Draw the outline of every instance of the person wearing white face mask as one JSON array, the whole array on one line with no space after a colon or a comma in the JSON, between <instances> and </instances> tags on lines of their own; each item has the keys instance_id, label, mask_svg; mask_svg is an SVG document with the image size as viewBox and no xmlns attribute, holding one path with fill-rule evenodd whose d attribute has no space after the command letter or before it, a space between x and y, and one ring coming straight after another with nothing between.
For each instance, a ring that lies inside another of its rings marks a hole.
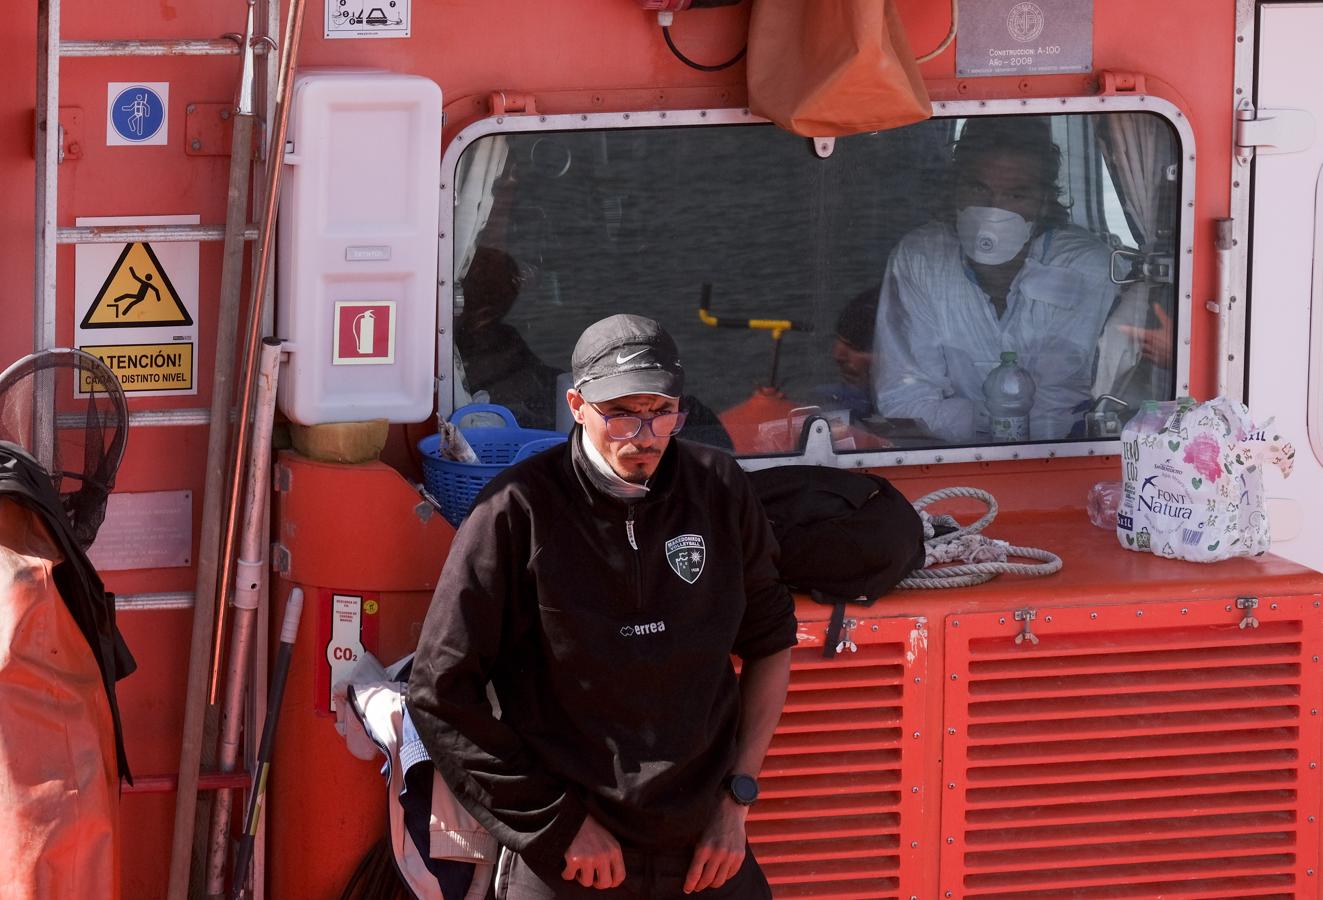
<instances>
[{"instance_id":1,"label":"person wearing white face mask","mask_svg":"<svg viewBox=\"0 0 1323 900\"><path fill-rule=\"evenodd\" d=\"M1089 399L1096 346L1116 293L1109 275L1109 248L1087 231L1068 224L1067 209L1058 201L1059 150L1051 140L1050 119L1042 117L968 119L953 154L954 190L950 217L920 227L903 238L889 260L881 289L875 340L874 390L878 412L885 417L920 419L934 436L947 443L980 444L990 439L989 420L981 385L1004 351L1014 351L1038 386L1029 420L1031 440L1065 439Z\"/></svg>"}]
</instances>

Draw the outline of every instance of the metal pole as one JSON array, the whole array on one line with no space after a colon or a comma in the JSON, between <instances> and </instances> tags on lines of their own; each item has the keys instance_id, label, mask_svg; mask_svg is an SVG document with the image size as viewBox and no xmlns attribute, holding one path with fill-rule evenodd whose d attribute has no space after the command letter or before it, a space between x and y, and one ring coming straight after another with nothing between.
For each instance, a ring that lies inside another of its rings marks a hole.
<instances>
[{"instance_id":1,"label":"metal pole","mask_svg":"<svg viewBox=\"0 0 1323 900\"><path fill-rule=\"evenodd\" d=\"M257 261L254 274L242 369L243 380L238 397L240 404L235 443L231 455L233 477L227 508L231 513L221 548L219 576L219 595L223 598L229 596L238 526L234 513L239 508L241 487L255 385L259 341L262 329L263 301L271 268L271 260L288 128L289 108L293 83L293 61L297 56L302 28L302 16L305 0L292 0L285 47L282 53L278 99L270 153L267 162L266 182ZM224 606L216 609L218 622L212 649L211 671L214 675L220 668L221 645L218 639L223 622Z\"/></svg>"},{"instance_id":2,"label":"metal pole","mask_svg":"<svg viewBox=\"0 0 1323 900\"><path fill-rule=\"evenodd\" d=\"M35 245L33 351L54 348L56 341L56 223L59 156L61 149L59 117L60 0L39 0L37 11L38 50L35 137ZM53 468L54 448L54 384L52 373L45 371L37 376L32 426L32 454L47 468Z\"/></svg>"},{"instance_id":3,"label":"metal pole","mask_svg":"<svg viewBox=\"0 0 1323 900\"><path fill-rule=\"evenodd\" d=\"M271 466L271 444L281 343L277 338L266 338L263 343L259 370L258 401L244 506L242 550L237 564L238 574L234 597L234 610L221 714L221 735L216 769L223 773L233 772L238 764L245 692L254 628L261 594L260 590L266 555L262 540L264 521L267 515ZM206 890L208 897L222 898L230 831L233 790L224 787L214 796L208 854Z\"/></svg>"},{"instance_id":4,"label":"metal pole","mask_svg":"<svg viewBox=\"0 0 1323 900\"><path fill-rule=\"evenodd\" d=\"M255 0L248 0L244 40L245 47L235 109L227 200L226 234L223 249L216 345L217 349L212 398L212 422L227 412L233 399L237 334L240 315L245 246L241 231L247 217L255 110L253 93ZM228 427L209 431L206 487L202 525L205 542L199 545L198 584L202 585L204 558L208 589L215 591L218 579L222 588L209 599L208 614L215 608L220 613L214 620L212 640L217 647L223 638L224 611L230 594L224 589L230 559L220 553L228 516L232 520L238 510L233 502L225 506L226 473L233 473L233 487L240 485L242 469L229 466L228 461L245 450L241 442L227 455ZM214 665L209 670L208 705L217 701L217 671Z\"/></svg>"},{"instance_id":5,"label":"metal pole","mask_svg":"<svg viewBox=\"0 0 1323 900\"><path fill-rule=\"evenodd\" d=\"M58 228L56 232L56 242L60 244L102 243L219 241L229 239L230 226L190 224L186 225L124 226L74 226ZM260 234L256 225L241 226L240 234L244 239L253 240ZM242 126L237 118L234 124L236 131ZM250 136L252 125L251 120L248 126Z\"/></svg>"},{"instance_id":6,"label":"metal pole","mask_svg":"<svg viewBox=\"0 0 1323 900\"><path fill-rule=\"evenodd\" d=\"M196 56L236 56L245 52L241 46L226 38L213 39L141 40L84 40L63 42L60 56L67 58L76 57L127 57Z\"/></svg>"},{"instance_id":7,"label":"metal pole","mask_svg":"<svg viewBox=\"0 0 1323 900\"><path fill-rule=\"evenodd\" d=\"M203 735L207 688L212 667L206 654L212 643L216 594L214 578L203 587L208 601L204 607L202 594L196 595L184 719L181 738L180 787L177 795L168 889L168 900L185 900L187 895L197 800L196 788ZM260 323L268 266L269 249L274 227L294 64L301 35L304 0L292 0L281 52L279 101L274 118L274 137L267 160L267 192L261 224L262 229L260 263L255 272L249 321ZM239 486L242 479L242 461L247 435L259 328L253 327L249 332L240 412L232 458L238 461L233 467L233 480L228 509L237 511ZM226 597L229 580L227 561L233 558L233 527L222 530L227 532L220 559L220 597ZM212 415L213 425L224 418ZM198 585L204 584L199 571Z\"/></svg>"},{"instance_id":8,"label":"metal pole","mask_svg":"<svg viewBox=\"0 0 1323 900\"><path fill-rule=\"evenodd\" d=\"M266 791L276 729L283 697L285 685L302 612L303 590L294 586L287 602L275 664L256 767L254 771L246 808L244 829L238 846L230 894L231 900L238 900L243 896L250 861L253 855L255 839L261 817L263 799Z\"/></svg>"}]
</instances>

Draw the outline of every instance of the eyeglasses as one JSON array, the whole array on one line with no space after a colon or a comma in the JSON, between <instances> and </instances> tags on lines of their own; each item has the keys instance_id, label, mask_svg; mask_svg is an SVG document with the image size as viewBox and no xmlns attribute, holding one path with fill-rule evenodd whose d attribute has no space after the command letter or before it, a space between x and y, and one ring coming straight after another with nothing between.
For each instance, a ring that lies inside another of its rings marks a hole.
<instances>
[{"instance_id":1,"label":"eyeglasses","mask_svg":"<svg viewBox=\"0 0 1323 900\"><path fill-rule=\"evenodd\" d=\"M604 421L607 435L611 440L629 440L639 435L646 426L651 434L657 438L666 438L677 434L682 428L687 417L687 412L683 411L665 412L646 418L630 414L606 414L593 404L589 404Z\"/></svg>"}]
</instances>

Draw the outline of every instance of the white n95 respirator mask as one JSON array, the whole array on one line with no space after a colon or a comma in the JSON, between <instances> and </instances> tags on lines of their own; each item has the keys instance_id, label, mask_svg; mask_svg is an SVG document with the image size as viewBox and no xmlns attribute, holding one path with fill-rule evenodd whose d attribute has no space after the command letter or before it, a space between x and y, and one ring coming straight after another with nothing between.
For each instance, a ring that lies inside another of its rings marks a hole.
<instances>
[{"instance_id":1,"label":"white n95 respirator mask","mask_svg":"<svg viewBox=\"0 0 1323 900\"><path fill-rule=\"evenodd\" d=\"M998 208L970 206L960 210L957 216L957 234L964 253L971 259L979 264L996 265L1012 260L1023 248L1031 237L1031 226L1024 218L1016 213Z\"/></svg>"}]
</instances>

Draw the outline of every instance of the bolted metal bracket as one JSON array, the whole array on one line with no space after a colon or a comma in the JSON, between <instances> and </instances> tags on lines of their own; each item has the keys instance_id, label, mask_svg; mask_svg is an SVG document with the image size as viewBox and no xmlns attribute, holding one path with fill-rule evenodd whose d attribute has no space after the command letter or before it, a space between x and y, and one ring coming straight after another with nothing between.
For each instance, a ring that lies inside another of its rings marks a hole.
<instances>
[{"instance_id":1,"label":"bolted metal bracket","mask_svg":"<svg viewBox=\"0 0 1323 900\"><path fill-rule=\"evenodd\" d=\"M847 651L852 653L857 652L858 647L851 637L852 630L858 625L857 620L850 618L842 622L842 636L835 649L837 654Z\"/></svg>"},{"instance_id":2,"label":"bolted metal bracket","mask_svg":"<svg viewBox=\"0 0 1323 900\"><path fill-rule=\"evenodd\" d=\"M1239 624L1240 629L1255 628L1259 627L1259 622L1253 614L1253 610L1257 609L1259 602L1258 598L1254 597L1238 597L1235 604L1237 609L1243 611L1244 615Z\"/></svg>"},{"instance_id":3,"label":"bolted metal bracket","mask_svg":"<svg viewBox=\"0 0 1323 900\"><path fill-rule=\"evenodd\" d=\"M59 142L58 163L62 164L68 161L80 160L84 157L83 146L84 139L83 128L83 111L81 107L60 107L58 116Z\"/></svg>"},{"instance_id":4,"label":"bolted metal bracket","mask_svg":"<svg viewBox=\"0 0 1323 900\"><path fill-rule=\"evenodd\" d=\"M1022 631L1015 636L1014 643L1020 645L1027 641L1034 645L1039 644L1039 638L1031 631L1031 623L1036 617L1036 610L1029 608L1014 611L1014 620L1023 623Z\"/></svg>"},{"instance_id":5,"label":"bolted metal bracket","mask_svg":"<svg viewBox=\"0 0 1323 900\"><path fill-rule=\"evenodd\" d=\"M277 543L273 543L271 553L271 562L272 570L281 575L288 575L291 570L292 562L292 558L289 550L281 544Z\"/></svg>"}]
</instances>

